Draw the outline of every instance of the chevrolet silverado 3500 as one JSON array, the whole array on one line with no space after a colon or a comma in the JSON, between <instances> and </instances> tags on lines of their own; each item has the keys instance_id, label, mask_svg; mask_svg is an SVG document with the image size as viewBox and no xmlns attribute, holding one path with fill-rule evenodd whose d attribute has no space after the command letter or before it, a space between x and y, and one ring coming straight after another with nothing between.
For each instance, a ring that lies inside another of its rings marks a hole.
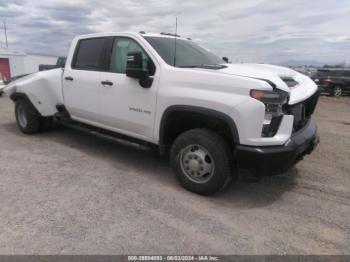
<instances>
[{"instance_id":1,"label":"chevrolet silverado 3500","mask_svg":"<svg viewBox=\"0 0 350 262\"><path fill-rule=\"evenodd\" d=\"M5 91L15 103L15 115L19 129L26 134L33 134L54 126L56 122L90 131L104 136L121 138L143 145L157 145L161 154L169 154L171 165L181 185L190 191L206 195L212 194L222 189L237 178L238 168L247 169L257 174L273 174L282 172L291 167L305 155L311 153L319 141L315 124L311 117L318 100L317 86L310 78L287 68L264 64L231 64L227 63L191 40L167 34L130 33L103 33L78 36L72 42L65 67L31 74L7 85Z\"/></svg>"}]
</instances>

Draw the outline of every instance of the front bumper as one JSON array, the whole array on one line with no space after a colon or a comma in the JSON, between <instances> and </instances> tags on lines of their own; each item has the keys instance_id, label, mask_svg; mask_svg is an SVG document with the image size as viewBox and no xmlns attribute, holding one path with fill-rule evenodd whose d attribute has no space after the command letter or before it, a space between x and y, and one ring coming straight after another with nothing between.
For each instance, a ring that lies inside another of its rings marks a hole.
<instances>
[{"instance_id":1,"label":"front bumper","mask_svg":"<svg viewBox=\"0 0 350 262\"><path fill-rule=\"evenodd\" d=\"M297 162L303 158L306 154L310 154L315 148L319 142L319 137L317 134L317 128L313 120L311 118L304 127L292 134L291 138L282 146L270 146L256 147L241 145L236 146L235 153L236 158L239 168L246 169L260 175L271 175L281 173L289 169Z\"/></svg>"}]
</instances>

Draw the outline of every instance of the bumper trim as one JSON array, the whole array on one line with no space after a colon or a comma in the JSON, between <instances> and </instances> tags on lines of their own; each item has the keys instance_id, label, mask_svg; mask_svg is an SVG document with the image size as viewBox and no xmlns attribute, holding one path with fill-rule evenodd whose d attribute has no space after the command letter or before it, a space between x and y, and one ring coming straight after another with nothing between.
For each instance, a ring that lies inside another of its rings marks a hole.
<instances>
[{"instance_id":1,"label":"bumper trim","mask_svg":"<svg viewBox=\"0 0 350 262\"><path fill-rule=\"evenodd\" d=\"M303 128L292 134L291 138L282 146L269 146L257 147L242 145L236 145L235 154L239 168L246 169L258 174L266 175L282 173L290 168L297 162L303 158L306 154L310 154L315 148L319 142L319 137L317 134L317 128L313 120L311 118Z\"/></svg>"}]
</instances>

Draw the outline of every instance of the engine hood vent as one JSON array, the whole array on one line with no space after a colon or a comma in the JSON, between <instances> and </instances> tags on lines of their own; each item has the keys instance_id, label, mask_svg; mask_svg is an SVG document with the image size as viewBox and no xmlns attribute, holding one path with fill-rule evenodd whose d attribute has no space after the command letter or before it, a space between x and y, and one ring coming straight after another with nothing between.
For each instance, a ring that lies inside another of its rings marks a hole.
<instances>
[{"instance_id":1,"label":"engine hood vent","mask_svg":"<svg viewBox=\"0 0 350 262\"><path fill-rule=\"evenodd\" d=\"M287 76L282 76L280 77L281 79L287 86L291 88L292 87L294 87L300 83L296 81L293 77Z\"/></svg>"}]
</instances>

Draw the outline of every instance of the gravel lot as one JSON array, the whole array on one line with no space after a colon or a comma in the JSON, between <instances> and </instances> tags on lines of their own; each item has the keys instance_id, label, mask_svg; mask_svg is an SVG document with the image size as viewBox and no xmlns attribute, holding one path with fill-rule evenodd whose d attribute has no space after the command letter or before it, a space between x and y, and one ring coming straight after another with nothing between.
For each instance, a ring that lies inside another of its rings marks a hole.
<instances>
[{"instance_id":1,"label":"gravel lot","mask_svg":"<svg viewBox=\"0 0 350 262\"><path fill-rule=\"evenodd\" d=\"M15 122L12 103L7 97L0 97L0 254L350 254L350 97L339 98L321 97L315 116L322 142L314 153L307 157L288 173L279 176L269 177L254 183L242 182L213 197L202 197L186 191L179 186L170 169L167 160L156 155L112 143L90 135L65 128L33 136L27 136L20 133Z\"/></svg>"}]
</instances>

